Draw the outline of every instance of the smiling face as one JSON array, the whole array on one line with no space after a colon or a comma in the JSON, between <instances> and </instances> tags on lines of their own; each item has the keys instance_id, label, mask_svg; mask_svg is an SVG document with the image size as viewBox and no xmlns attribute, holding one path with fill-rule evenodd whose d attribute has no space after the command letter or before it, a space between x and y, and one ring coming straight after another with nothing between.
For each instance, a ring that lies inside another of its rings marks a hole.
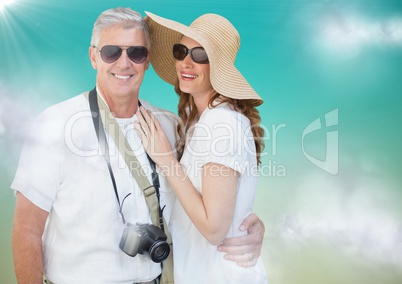
<instances>
[{"instance_id":1,"label":"smiling face","mask_svg":"<svg viewBox=\"0 0 402 284\"><path fill-rule=\"evenodd\" d=\"M180 90L193 96L196 103L199 111L206 107L210 98L216 93L211 84L210 77L210 64L203 64L195 63L189 54L181 61L176 59L176 68L177 74L179 81ZM201 45L193 39L184 36L180 42L180 43L184 45L189 49L196 47L200 47Z\"/></svg>"},{"instance_id":2,"label":"smiling face","mask_svg":"<svg viewBox=\"0 0 402 284\"><path fill-rule=\"evenodd\" d=\"M89 51L90 58L93 68L97 70L97 84L102 94L107 101L109 99L116 100L133 98L138 99L138 94L145 72L149 66L149 54L144 63L137 64L130 60L125 49L118 60L112 63L107 63L102 60L99 49L100 51L104 45L114 45L126 48L130 46L146 46L146 40L144 34L141 30L134 28L127 29L117 26L101 31L100 38L97 48L91 47Z\"/></svg>"}]
</instances>

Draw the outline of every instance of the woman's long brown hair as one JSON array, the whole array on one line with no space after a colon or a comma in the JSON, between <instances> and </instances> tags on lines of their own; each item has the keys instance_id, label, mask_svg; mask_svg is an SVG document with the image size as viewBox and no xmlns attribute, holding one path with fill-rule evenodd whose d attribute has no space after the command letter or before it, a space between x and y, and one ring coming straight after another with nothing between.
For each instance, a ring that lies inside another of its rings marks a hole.
<instances>
[{"instance_id":1,"label":"woman's long brown hair","mask_svg":"<svg viewBox=\"0 0 402 284\"><path fill-rule=\"evenodd\" d=\"M261 154L264 148L264 143L263 139L264 135L264 129L260 126L261 120L259 113L259 111L255 108L260 105L261 101L257 100L247 99L242 100L229 98L219 94L215 94L209 101L209 107L213 108L223 103L228 103L230 108L244 115L249 119L254 139L256 150L256 157L258 166L261 162ZM178 114L182 122L176 127L179 135L179 139L176 144L179 161L183 153L186 141L186 134L193 125L198 115L198 111L191 95L181 91L177 82L174 89L179 96Z\"/></svg>"}]
</instances>

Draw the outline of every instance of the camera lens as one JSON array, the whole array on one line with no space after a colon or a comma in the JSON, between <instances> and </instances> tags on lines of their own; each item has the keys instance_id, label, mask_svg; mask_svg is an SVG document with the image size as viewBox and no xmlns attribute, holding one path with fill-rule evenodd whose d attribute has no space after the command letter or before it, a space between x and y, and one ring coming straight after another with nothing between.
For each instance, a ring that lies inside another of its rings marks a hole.
<instances>
[{"instance_id":1,"label":"camera lens","mask_svg":"<svg viewBox=\"0 0 402 284\"><path fill-rule=\"evenodd\" d=\"M168 244L164 241L153 245L149 250L149 255L152 260L157 263L164 261L168 256L170 252L170 248Z\"/></svg>"},{"instance_id":2,"label":"camera lens","mask_svg":"<svg viewBox=\"0 0 402 284\"><path fill-rule=\"evenodd\" d=\"M161 247L157 247L154 252L155 257L159 258L163 256L165 253L165 249Z\"/></svg>"}]
</instances>

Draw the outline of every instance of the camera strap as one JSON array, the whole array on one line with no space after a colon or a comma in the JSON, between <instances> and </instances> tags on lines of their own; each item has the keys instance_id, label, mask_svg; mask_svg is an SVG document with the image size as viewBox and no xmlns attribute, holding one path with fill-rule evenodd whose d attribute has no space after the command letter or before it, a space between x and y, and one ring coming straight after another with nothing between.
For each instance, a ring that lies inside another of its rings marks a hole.
<instances>
[{"instance_id":1,"label":"camera strap","mask_svg":"<svg viewBox=\"0 0 402 284\"><path fill-rule=\"evenodd\" d=\"M167 242L171 247L171 252L168 258L162 263L163 267L162 271L161 282L165 284L173 283L173 259L172 240L170 232L163 215L163 209L160 208L159 178L154 161L146 154L152 169L152 186L150 183L132 149L110 110L101 97L97 95L96 87L90 92L88 97L93 121L99 144L104 154L104 158L108 166L109 173L112 181L116 197L120 207L119 211L125 224L124 216L121 211L123 206L120 203L114 176L110 163L109 148L106 137L105 130L106 129L118 148L120 153L124 158L127 165L132 175L135 179L137 183L143 191L150 213L153 224L161 228L167 236ZM113 130L110 126L114 125ZM108 127L104 129L105 124ZM141 104L138 100L139 107Z\"/></svg>"},{"instance_id":2,"label":"camera strap","mask_svg":"<svg viewBox=\"0 0 402 284\"><path fill-rule=\"evenodd\" d=\"M151 212L158 212L158 215L162 213L159 204L160 199L159 188L159 178L157 173L155 164L151 158L147 155L149 161L152 169L152 177L153 185L151 185L135 155L115 119L113 115L109 110L102 98L98 96L95 87L89 94L89 100L92 117L99 144L99 145L104 153L104 158L108 166L109 173L112 181L116 197L120 206L121 206L114 175L110 163L109 148L105 132L104 125L109 126L106 130L110 135L114 141L136 181L143 191L146 198L156 195L157 200L156 205L152 204ZM158 217L156 220L152 220L154 224L158 226L163 225L163 219ZM110 126L114 125L113 130ZM122 151L126 148L126 152Z\"/></svg>"},{"instance_id":3,"label":"camera strap","mask_svg":"<svg viewBox=\"0 0 402 284\"><path fill-rule=\"evenodd\" d=\"M100 115L96 91L96 88L90 92L89 96L89 100L92 117L95 130L98 140L99 146L104 154L104 158L108 167L109 172L112 182L114 190L119 206L120 213L123 219L124 224L125 221L121 211L122 205L120 202L115 179L111 166L110 161L109 148L104 129L103 124L100 118Z\"/></svg>"}]
</instances>

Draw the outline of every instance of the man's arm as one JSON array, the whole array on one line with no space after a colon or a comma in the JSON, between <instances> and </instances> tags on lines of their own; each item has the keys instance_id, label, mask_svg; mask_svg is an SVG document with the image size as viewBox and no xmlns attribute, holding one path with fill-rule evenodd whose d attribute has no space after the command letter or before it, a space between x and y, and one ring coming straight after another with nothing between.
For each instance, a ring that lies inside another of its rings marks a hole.
<instances>
[{"instance_id":1,"label":"man's arm","mask_svg":"<svg viewBox=\"0 0 402 284\"><path fill-rule=\"evenodd\" d=\"M18 283L42 283L43 279L43 263L42 240L42 236L48 213L35 205L22 194L21 193L17 193L13 227L12 234L12 248L14 260L14 267Z\"/></svg>"},{"instance_id":2,"label":"man's arm","mask_svg":"<svg viewBox=\"0 0 402 284\"><path fill-rule=\"evenodd\" d=\"M245 267L250 267L255 265L261 253L263 238L264 238L265 228L263 223L256 214L251 214L246 218L244 219L240 227L240 231L248 231L248 235L240 237L226 238L222 244L218 246L218 250L225 253L225 259L235 262L240 266Z\"/></svg>"}]
</instances>

